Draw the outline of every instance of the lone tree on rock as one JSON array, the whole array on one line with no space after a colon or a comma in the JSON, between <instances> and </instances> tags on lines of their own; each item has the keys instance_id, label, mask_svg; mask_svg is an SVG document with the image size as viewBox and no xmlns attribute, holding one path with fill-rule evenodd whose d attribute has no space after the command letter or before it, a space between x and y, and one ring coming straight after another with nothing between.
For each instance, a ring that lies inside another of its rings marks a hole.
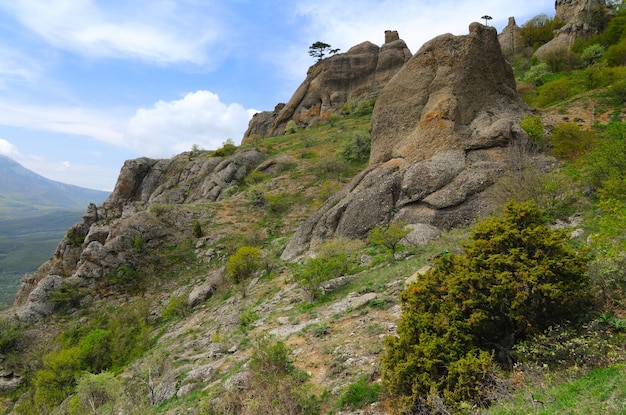
<instances>
[{"instance_id":1,"label":"lone tree on rock","mask_svg":"<svg viewBox=\"0 0 626 415\"><path fill-rule=\"evenodd\" d=\"M331 45L320 41L313 43L309 48L309 55L317 59L316 63L317 62L321 61L327 54L332 55L337 53L341 49L332 49Z\"/></svg>"},{"instance_id":2,"label":"lone tree on rock","mask_svg":"<svg viewBox=\"0 0 626 415\"><path fill-rule=\"evenodd\" d=\"M485 26L488 26L488 21L493 19L492 18L492 17L488 15L485 15L480 18L485 20Z\"/></svg>"}]
</instances>

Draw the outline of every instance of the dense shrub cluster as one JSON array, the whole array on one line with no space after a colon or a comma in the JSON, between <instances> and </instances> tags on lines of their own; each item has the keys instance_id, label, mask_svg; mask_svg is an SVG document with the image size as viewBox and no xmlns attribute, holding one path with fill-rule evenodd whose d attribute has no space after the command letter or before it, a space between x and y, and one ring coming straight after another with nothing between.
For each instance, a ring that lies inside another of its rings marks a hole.
<instances>
[{"instance_id":1,"label":"dense shrub cluster","mask_svg":"<svg viewBox=\"0 0 626 415\"><path fill-rule=\"evenodd\" d=\"M428 406L428 396L441 395L445 402L453 406L465 400L480 404L488 389L489 374L492 369L492 356L499 363L512 364L510 350L516 342L530 334L539 333L551 325L580 314L588 305L588 281L586 270L587 257L584 252L578 252L568 245L569 236L564 232L551 229L544 225L545 218L541 210L532 202L506 204L503 216L485 220L476 226L469 241L463 245L464 255L441 255L430 271L402 293L403 312L398 327L398 335L386 339L386 353L383 359L383 380L398 410L417 410Z\"/></svg>"}]
</instances>

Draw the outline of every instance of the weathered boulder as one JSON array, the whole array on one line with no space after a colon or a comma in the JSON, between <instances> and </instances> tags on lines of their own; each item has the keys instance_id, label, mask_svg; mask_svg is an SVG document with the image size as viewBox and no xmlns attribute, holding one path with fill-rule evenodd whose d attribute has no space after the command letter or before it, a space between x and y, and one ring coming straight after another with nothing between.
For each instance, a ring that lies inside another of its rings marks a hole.
<instances>
[{"instance_id":1,"label":"weathered boulder","mask_svg":"<svg viewBox=\"0 0 626 415\"><path fill-rule=\"evenodd\" d=\"M192 308L200 304L210 298L217 289L219 285L220 281L222 281L224 277L224 270L223 268L209 274L207 278L202 284L195 287L193 289L188 296L188 305Z\"/></svg>"},{"instance_id":2,"label":"weathered boulder","mask_svg":"<svg viewBox=\"0 0 626 415\"><path fill-rule=\"evenodd\" d=\"M563 22L563 26L554 32L554 38L549 42L541 46L535 53L538 58L543 59L547 56L554 53L559 53L569 50L577 39L581 37L587 37L598 32L606 21L611 12L611 8L608 7L605 0L555 0L555 7L556 11L555 20Z\"/></svg>"},{"instance_id":3,"label":"weathered boulder","mask_svg":"<svg viewBox=\"0 0 626 415\"><path fill-rule=\"evenodd\" d=\"M527 136L518 122L529 110L516 92L512 69L503 56L495 29L473 22L468 36L442 35L426 43L387 84L378 97L372 118L371 131L372 141L369 167L358 175L343 189L330 199L304 223L288 244L282 256L286 260L294 258L304 251L315 247L324 239L336 237L363 238L375 225L397 221L423 225L421 241L426 237L435 238L439 235L429 227L446 228L470 223L474 218L490 211L491 207L483 193L509 166L505 148L515 142L526 140Z\"/></svg>"},{"instance_id":4,"label":"weathered boulder","mask_svg":"<svg viewBox=\"0 0 626 415\"><path fill-rule=\"evenodd\" d=\"M303 127L313 124L316 120L329 114L339 112L346 103L376 97L384 86L411 57L411 52L396 31L385 31L385 43L380 47L367 41L353 47L345 53L338 54L322 60L309 68L306 79L297 89L287 104L283 106L277 106L273 112L269 112L253 117L244 136L244 142L255 134L265 137L283 134L287 123L292 120ZM267 127L273 119L273 123L269 129Z\"/></svg>"}]
</instances>

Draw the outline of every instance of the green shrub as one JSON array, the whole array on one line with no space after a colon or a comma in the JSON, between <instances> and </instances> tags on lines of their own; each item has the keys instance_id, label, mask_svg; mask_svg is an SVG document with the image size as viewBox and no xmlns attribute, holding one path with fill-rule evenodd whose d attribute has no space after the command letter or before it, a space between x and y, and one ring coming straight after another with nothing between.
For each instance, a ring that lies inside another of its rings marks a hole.
<instances>
[{"instance_id":1,"label":"green shrub","mask_svg":"<svg viewBox=\"0 0 626 415\"><path fill-rule=\"evenodd\" d=\"M248 189L246 192L247 199L249 204L253 207L258 207L256 208L264 207L267 203L267 199L265 195L266 191L264 187L260 185L256 185Z\"/></svg>"},{"instance_id":2,"label":"green shrub","mask_svg":"<svg viewBox=\"0 0 626 415\"><path fill-rule=\"evenodd\" d=\"M204 236L204 233L201 225L198 219L195 219L193 223L192 234L195 238L200 238Z\"/></svg>"},{"instance_id":3,"label":"green shrub","mask_svg":"<svg viewBox=\"0 0 626 415\"><path fill-rule=\"evenodd\" d=\"M338 403L340 408L347 408L353 411L363 408L366 405L379 401L382 396L383 389L381 383L369 383L366 377L361 377L356 382L349 385L342 394Z\"/></svg>"},{"instance_id":4,"label":"green shrub","mask_svg":"<svg viewBox=\"0 0 626 415\"><path fill-rule=\"evenodd\" d=\"M583 91L574 81L567 78L559 78L543 85L539 89L539 95L537 99L537 106L544 107L562 101L575 95Z\"/></svg>"},{"instance_id":5,"label":"green shrub","mask_svg":"<svg viewBox=\"0 0 626 415\"><path fill-rule=\"evenodd\" d=\"M327 178L331 177L335 178L348 176L350 173L349 167L346 161L333 156L329 156L322 159L317 162L313 168L313 172L320 178Z\"/></svg>"},{"instance_id":6,"label":"green shrub","mask_svg":"<svg viewBox=\"0 0 626 415\"><path fill-rule=\"evenodd\" d=\"M68 403L68 411L70 415L82 415L86 413L114 413L113 406L118 399L122 397L123 393L123 387L120 381L110 372L105 371L98 374L86 373L80 376L77 381L76 390L76 394L72 397Z\"/></svg>"},{"instance_id":7,"label":"green shrub","mask_svg":"<svg viewBox=\"0 0 626 415\"><path fill-rule=\"evenodd\" d=\"M78 247L82 246L83 243L86 236L86 235L82 234L76 227L71 227L67 232L65 238L66 236L66 242L68 246Z\"/></svg>"},{"instance_id":8,"label":"green shrub","mask_svg":"<svg viewBox=\"0 0 626 415\"><path fill-rule=\"evenodd\" d=\"M504 363L511 363L510 350L517 341L564 320L576 317L588 309L589 301L585 251L577 251L568 245L569 237L564 231L553 230L544 225L545 217L535 203L507 203L501 216L487 219L476 225L469 241L463 244L464 255L445 255L438 258L429 272L405 289L401 297L403 308L397 331L398 336L386 338L386 352L383 358L383 381L399 411L416 411L428 406L428 394L440 394L448 405L455 408L463 401L480 402L489 389L488 381L493 357Z\"/></svg>"},{"instance_id":9,"label":"green shrub","mask_svg":"<svg viewBox=\"0 0 626 415\"><path fill-rule=\"evenodd\" d=\"M229 258L226 265L226 273L232 278L234 283L241 285L242 293L245 297L245 283L256 273L262 269L263 263L261 251L258 247L246 246L242 246L232 255Z\"/></svg>"},{"instance_id":10,"label":"green shrub","mask_svg":"<svg viewBox=\"0 0 626 415\"><path fill-rule=\"evenodd\" d=\"M320 413L320 402L311 392L311 387L308 374L294 366L289 356L289 351L283 342L277 341L265 336L254 345L249 365L251 374L250 388L242 405L246 408L243 413L252 413L273 415L288 414L314 415Z\"/></svg>"},{"instance_id":11,"label":"green shrub","mask_svg":"<svg viewBox=\"0 0 626 415\"><path fill-rule=\"evenodd\" d=\"M234 143L232 139L228 139L223 143L222 147L214 151L213 156L216 157L227 157L233 154L237 150L237 146Z\"/></svg>"},{"instance_id":12,"label":"green shrub","mask_svg":"<svg viewBox=\"0 0 626 415\"><path fill-rule=\"evenodd\" d=\"M596 139L596 135L593 131L587 130L583 130L575 123L560 123L555 125L549 137L549 140L552 146L551 153L556 157L563 160L573 160L581 156L591 148Z\"/></svg>"},{"instance_id":13,"label":"green shrub","mask_svg":"<svg viewBox=\"0 0 626 415\"><path fill-rule=\"evenodd\" d=\"M187 301L185 295L171 297L167 305L164 309L162 313L162 319L169 320L184 317L189 313L190 309Z\"/></svg>"},{"instance_id":14,"label":"green shrub","mask_svg":"<svg viewBox=\"0 0 626 415\"><path fill-rule=\"evenodd\" d=\"M551 75L549 70L547 64L543 63L538 63L538 64L531 66L526 72L523 77L523 81L537 86L543 85Z\"/></svg>"},{"instance_id":15,"label":"green shrub","mask_svg":"<svg viewBox=\"0 0 626 415\"><path fill-rule=\"evenodd\" d=\"M22 335L22 328L19 321L12 319L4 318L0 318L0 355L4 355L14 351L15 347L17 346L18 342Z\"/></svg>"},{"instance_id":16,"label":"green shrub","mask_svg":"<svg viewBox=\"0 0 626 415\"><path fill-rule=\"evenodd\" d=\"M548 68L551 72L555 73L563 71L570 71L575 69L579 67L580 63L580 58L576 54L572 52L567 48L556 50L545 53L541 60L548 66Z\"/></svg>"},{"instance_id":17,"label":"green shrub","mask_svg":"<svg viewBox=\"0 0 626 415\"><path fill-rule=\"evenodd\" d=\"M542 45L552 40L554 36L553 31L562 26L562 23L543 14L541 14L532 18L520 27L520 40L524 46L531 47L535 50L539 48Z\"/></svg>"},{"instance_id":18,"label":"green shrub","mask_svg":"<svg viewBox=\"0 0 626 415\"><path fill-rule=\"evenodd\" d=\"M607 62L610 66L621 66L626 65L626 37L619 42L618 44L612 45L606 50L605 54Z\"/></svg>"},{"instance_id":19,"label":"green shrub","mask_svg":"<svg viewBox=\"0 0 626 415\"><path fill-rule=\"evenodd\" d=\"M536 115L537 116L524 116L520 121L520 126L525 130L528 135L530 139L531 145L533 151L542 151L546 149L547 145L547 140L544 134L544 126L540 116Z\"/></svg>"},{"instance_id":20,"label":"green shrub","mask_svg":"<svg viewBox=\"0 0 626 415\"><path fill-rule=\"evenodd\" d=\"M369 233L368 239L372 244L381 245L387 248L391 251L392 258L394 257L398 246L403 238L410 233L410 229L406 227L405 223L402 222L398 223L392 223L385 225L377 225Z\"/></svg>"},{"instance_id":21,"label":"green shrub","mask_svg":"<svg viewBox=\"0 0 626 415\"><path fill-rule=\"evenodd\" d=\"M273 214L280 214L284 213L288 211L290 207L290 201L288 195L282 194L274 194L266 196L268 210Z\"/></svg>"},{"instance_id":22,"label":"green shrub","mask_svg":"<svg viewBox=\"0 0 626 415\"><path fill-rule=\"evenodd\" d=\"M606 49L602 45L598 44L593 44L588 46L582 51L581 56L582 61L584 66L588 66L596 64L600 62Z\"/></svg>"},{"instance_id":23,"label":"green shrub","mask_svg":"<svg viewBox=\"0 0 626 415\"><path fill-rule=\"evenodd\" d=\"M377 99L373 98L372 99L368 99L364 100L358 102L356 106L352 112L355 115L359 116L363 116L368 115L372 113L375 105L376 100Z\"/></svg>"},{"instance_id":24,"label":"green shrub","mask_svg":"<svg viewBox=\"0 0 626 415\"><path fill-rule=\"evenodd\" d=\"M579 169L581 170L584 182L596 190L601 197L606 200L613 199L622 201L626 200L626 123L620 122L613 122L600 130L599 138L594 144L591 150L585 154L578 164Z\"/></svg>"},{"instance_id":25,"label":"green shrub","mask_svg":"<svg viewBox=\"0 0 626 415\"><path fill-rule=\"evenodd\" d=\"M359 163L364 163L369 160L371 139L367 133L358 131L354 133L353 138L341 149L340 153L347 161Z\"/></svg>"},{"instance_id":26,"label":"green shrub","mask_svg":"<svg viewBox=\"0 0 626 415\"><path fill-rule=\"evenodd\" d=\"M320 293L321 286L325 282L343 275L347 272L348 260L347 255L341 252L331 255L324 255L314 258L310 258L297 270L297 276L298 282L305 291L311 301L316 300Z\"/></svg>"},{"instance_id":27,"label":"green shrub","mask_svg":"<svg viewBox=\"0 0 626 415\"><path fill-rule=\"evenodd\" d=\"M297 132L298 131L298 127L295 121L293 120L289 120L285 128L285 134L293 134Z\"/></svg>"},{"instance_id":28,"label":"green shrub","mask_svg":"<svg viewBox=\"0 0 626 415\"><path fill-rule=\"evenodd\" d=\"M252 328L253 323L259 319L259 315L255 312L251 306L239 313L239 319L238 317L240 327L244 329L244 330Z\"/></svg>"}]
</instances>

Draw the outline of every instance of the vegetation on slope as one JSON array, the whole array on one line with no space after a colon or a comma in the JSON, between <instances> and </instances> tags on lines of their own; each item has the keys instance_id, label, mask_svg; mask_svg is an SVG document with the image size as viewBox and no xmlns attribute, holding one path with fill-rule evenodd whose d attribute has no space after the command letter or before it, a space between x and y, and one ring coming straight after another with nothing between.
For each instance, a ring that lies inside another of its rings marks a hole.
<instances>
[{"instance_id":1,"label":"vegetation on slope","mask_svg":"<svg viewBox=\"0 0 626 415\"><path fill-rule=\"evenodd\" d=\"M605 50L591 60L586 59L583 47L579 60L569 54L545 67L526 55L515 58L521 94L539 110L523 122L536 150L550 152L563 163L549 175L534 170L521 160L517 175L503 178L493 191L498 203L513 199L505 214L489 218L472 228L449 231L439 240L417 249L385 244L376 234L368 242L332 241L320 248L317 257L299 264L283 264L278 256L301 220L365 166L369 117L365 104L351 106L352 114L279 137L251 141L269 157L289 155L279 170L268 173L254 172L228 190L220 202L187 206L156 205L145 207L147 217L179 232L179 239L150 253L139 238L136 243L137 254L146 260L136 269L120 269L98 288L97 299L66 293L58 298L61 312L48 319L45 335L40 329L2 324L0 346L6 365L25 377L19 390L1 396L3 407L21 414L66 413L192 413L239 414L328 413L365 408L378 413L410 406L425 413L564 413L571 408L585 408L588 413L622 413L626 326L626 234L626 128L624 123L623 64L615 65ZM218 278L212 297L192 309L186 299L191 290L231 260L234 264L242 252L254 253L254 267L245 274L230 274L245 290L245 298L227 277ZM229 153L238 149L230 142L216 152ZM212 153L195 150L189 157L212 157ZM27 341L34 337L49 339L36 345ZM565 86L565 96L549 95ZM415 272L425 265L434 267L430 272ZM593 254L583 265L584 252Z\"/></svg>"}]
</instances>

